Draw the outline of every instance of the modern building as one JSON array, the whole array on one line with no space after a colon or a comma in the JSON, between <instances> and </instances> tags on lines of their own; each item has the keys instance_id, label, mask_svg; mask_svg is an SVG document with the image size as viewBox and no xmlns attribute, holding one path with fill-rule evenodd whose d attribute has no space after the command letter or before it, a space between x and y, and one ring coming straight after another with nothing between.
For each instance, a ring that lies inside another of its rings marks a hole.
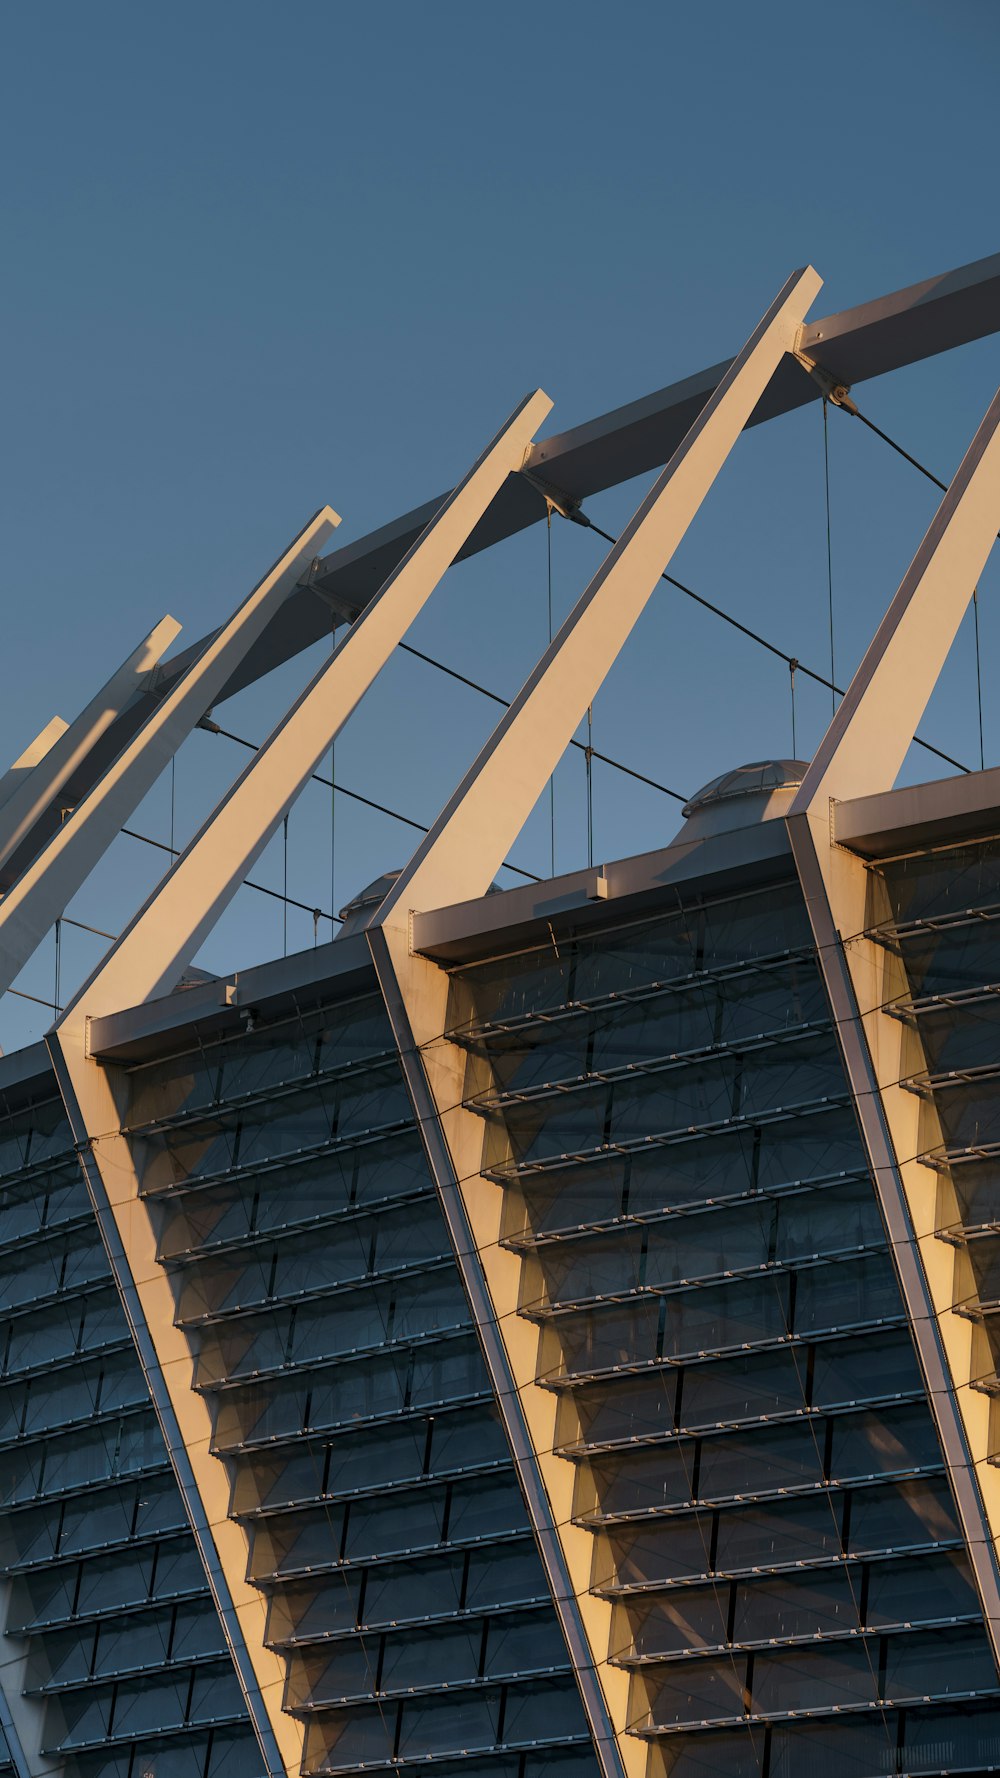
<instances>
[{"instance_id":1,"label":"modern building","mask_svg":"<svg viewBox=\"0 0 1000 1778\"><path fill-rule=\"evenodd\" d=\"M496 894L493 877L740 430L814 397L849 403L851 385L997 328L1000 257L841 315L806 321L819 279L795 273L735 360L585 426L532 444L548 400L528 397L453 494L324 559L333 513L318 514L220 632L160 665L177 627L166 619L71 724L52 723L0 784L0 986L7 988L186 734L230 695L345 617L346 637L40 1044L0 1059L1 1771L25 1778L281 1778L428 1771L436 1778L926 1778L1000 1770L1000 1333L1000 769L893 787L1000 523L1000 397L991 406L814 759L741 764L695 796L668 846ZM556 511L584 523L587 494L665 462L660 477L412 859L356 897L334 942L215 980L189 969L203 939L451 560Z\"/></svg>"}]
</instances>

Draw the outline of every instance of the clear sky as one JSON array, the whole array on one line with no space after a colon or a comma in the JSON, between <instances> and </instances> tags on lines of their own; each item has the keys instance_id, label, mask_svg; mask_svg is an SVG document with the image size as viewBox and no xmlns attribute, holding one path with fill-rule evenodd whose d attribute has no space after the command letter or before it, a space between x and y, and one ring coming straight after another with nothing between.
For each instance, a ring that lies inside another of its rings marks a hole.
<instances>
[{"instance_id":1,"label":"clear sky","mask_svg":"<svg viewBox=\"0 0 1000 1778\"><path fill-rule=\"evenodd\" d=\"M321 501L338 508L345 542L452 484L529 386L548 390L559 430L735 352L791 269L811 259L826 280L816 313L847 306L1000 249L996 115L1000 13L992 0L848 0L821 10L788 3L426 0L123 3L32 0L0 14L0 117L4 231L3 573L5 670L0 729L5 764L56 710L68 719L165 610L192 640L223 619ZM656 596L594 706L594 744L685 793L733 763L792 750L788 675L783 666L665 588ZM817 405L744 437L673 565L682 578L822 671L829 661L821 415ZM832 413L830 430L836 658L842 682L856 662L933 512L934 492L853 421ZM420 820L431 821L496 718L494 708L410 660L392 663L336 749L338 779ZM450 574L414 634L421 645L511 696L546 641L545 537L540 527ZM1000 342L992 340L858 389L863 409L947 478L1000 380ZM410 852L413 832L311 786L289 821L289 892L328 911ZM676 832L680 805L595 766L594 828L597 859L655 847ZM312 943L312 920L243 890L201 960L225 970ZM123 838L69 910L82 920L116 932L155 880L163 856ZM971 765L979 756L972 637L964 630L922 730ZM232 744L197 734L176 767L174 830L182 841L245 760ZM986 764L1000 759L1000 587L988 569L981 600ZM302 659L217 713L230 727L261 740L314 663ZM584 771L578 755L561 767L556 790L557 868L586 862ZM553 533L556 616L565 612L600 559L597 540L562 524ZM45 1029L44 1009L7 999L0 1038L8 1049ZM798 752L814 749L830 703L799 682ZM529 823L515 856L538 873L550 870L547 804ZM62 994L97 957L97 940L65 932ZM632 485L592 503L598 521L618 528L644 491ZM170 787L161 782L133 824L168 839ZM55 991L50 940L18 985L45 998ZM275 842L255 874L280 887L285 860Z\"/></svg>"}]
</instances>

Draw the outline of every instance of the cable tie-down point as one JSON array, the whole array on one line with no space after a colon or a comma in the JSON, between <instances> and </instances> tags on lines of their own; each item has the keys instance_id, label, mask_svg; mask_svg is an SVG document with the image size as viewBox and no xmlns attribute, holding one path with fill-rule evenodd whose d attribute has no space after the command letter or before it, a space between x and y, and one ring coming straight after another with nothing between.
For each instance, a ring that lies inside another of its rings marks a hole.
<instances>
[{"instance_id":1,"label":"cable tie-down point","mask_svg":"<svg viewBox=\"0 0 1000 1778\"><path fill-rule=\"evenodd\" d=\"M837 379L807 354L797 349L792 353L796 360L818 386L827 400L856 417L859 411L850 394L850 386Z\"/></svg>"},{"instance_id":2,"label":"cable tie-down point","mask_svg":"<svg viewBox=\"0 0 1000 1778\"><path fill-rule=\"evenodd\" d=\"M543 498L550 510L554 511L564 518L586 528L590 528L590 521L580 508L579 501L574 497L546 482L527 468L522 467L520 474Z\"/></svg>"}]
</instances>

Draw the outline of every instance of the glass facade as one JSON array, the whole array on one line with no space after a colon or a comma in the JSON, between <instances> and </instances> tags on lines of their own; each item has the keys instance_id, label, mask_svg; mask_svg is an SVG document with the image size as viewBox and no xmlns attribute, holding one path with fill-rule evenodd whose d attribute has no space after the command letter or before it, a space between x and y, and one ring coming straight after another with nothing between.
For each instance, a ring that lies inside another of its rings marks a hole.
<instances>
[{"instance_id":1,"label":"glass facade","mask_svg":"<svg viewBox=\"0 0 1000 1778\"><path fill-rule=\"evenodd\" d=\"M6 1584L5 1627L8 1659L23 1653L24 1710L41 1712L36 1739L55 1770L79 1778L259 1778L260 1755L104 1250L54 1079L46 1075L28 1088L3 1095L0 1129L0 1416L0 1564Z\"/></svg>"},{"instance_id":2,"label":"glass facade","mask_svg":"<svg viewBox=\"0 0 1000 1778\"><path fill-rule=\"evenodd\" d=\"M1000 1762L1000 1687L829 1016L798 884L785 883L578 936L453 972L448 1034L467 1049L466 1104L482 1116L484 1170L504 1188L504 1242L521 1257L520 1315L537 1325L537 1379L557 1397L556 1448L575 1467L574 1518L594 1533L592 1590L614 1601L611 1658L631 1673L630 1724L671 1778L719 1773L776 1778L996 1770Z\"/></svg>"},{"instance_id":3,"label":"glass facade","mask_svg":"<svg viewBox=\"0 0 1000 1778\"><path fill-rule=\"evenodd\" d=\"M474 1768L493 1778L596 1778L597 1766L574 1677L534 1540L381 1000L371 994L136 1068L131 1072L128 1122L144 1199L155 1219L160 1259L172 1280L177 1320L191 1342L195 1385L211 1406L214 1450L229 1470L231 1512L247 1533L249 1576L267 1599L267 1642L285 1658L285 1708L303 1721L306 1773L346 1773L433 1764L443 1774Z\"/></svg>"},{"instance_id":4,"label":"glass facade","mask_svg":"<svg viewBox=\"0 0 1000 1778\"><path fill-rule=\"evenodd\" d=\"M869 908L873 935L886 952L885 989L886 1008L903 1024L902 1084L920 1099L918 1158L937 1177L937 1237L954 1252L952 1303L972 1325L972 1387L1000 1401L1000 1156L1000 1007L1000 842L991 839L972 846L940 848L885 862L870 878ZM994 1412L991 1418L990 1460L1000 1460L1000 1443Z\"/></svg>"},{"instance_id":5,"label":"glass facade","mask_svg":"<svg viewBox=\"0 0 1000 1778\"><path fill-rule=\"evenodd\" d=\"M630 1744L651 1778L877 1778L1000 1770L1000 1685L796 883L785 878L758 889L668 903L625 922L612 906L517 952L451 968L446 1038L464 1061L464 1103L482 1128L482 1171L502 1192L501 1239L519 1266L518 1318L529 1328L577 1523L590 1536L592 1593L607 1603L610 1660L628 1676ZM236 1032L178 1022L153 1055L122 1065L130 1151L218 1458L285 1680L283 1707L300 1726L308 1778L432 1767L439 1778L599 1778L597 1756L379 990L353 973L351 992L260 1014ZM262 1778L263 1766L52 1076L7 1089L0 1149L0 1531L6 1641L43 1754L65 1778ZM993 935L1000 931L1000 844L891 861L871 874L870 931L885 958L886 996L904 1031L905 1084L921 1099L922 1155L940 1192L940 1234L954 1255L956 1299L973 1328L978 1388L999 1399L1000 1286Z\"/></svg>"}]
</instances>

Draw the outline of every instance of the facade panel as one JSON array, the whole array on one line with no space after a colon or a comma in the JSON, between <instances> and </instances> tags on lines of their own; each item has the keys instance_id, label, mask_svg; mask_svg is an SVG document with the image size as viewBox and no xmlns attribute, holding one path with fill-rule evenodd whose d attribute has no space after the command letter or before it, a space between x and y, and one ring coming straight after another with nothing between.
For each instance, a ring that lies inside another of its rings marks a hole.
<instances>
[{"instance_id":1,"label":"facade panel","mask_svg":"<svg viewBox=\"0 0 1000 1778\"><path fill-rule=\"evenodd\" d=\"M593 1590L615 1601L611 1658L633 1675L629 1719L671 1775L717 1772L791 1773L815 1756L829 1773L993 1769L1000 1690L939 1445L834 1038L798 885L789 882L633 922L545 945L452 973L449 1037L467 1050L466 1103L483 1117L484 1173L504 1188L503 1242L522 1257L519 1314L538 1328L537 1378L556 1397L554 1445L575 1470L574 1518L594 1533Z\"/></svg>"},{"instance_id":2,"label":"facade panel","mask_svg":"<svg viewBox=\"0 0 1000 1778\"><path fill-rule=\"evenodd\" d=\"M995 1008L1000 964L1000 841L990 839L971 845L930 848L883 862L869 874L870 934L884 952L883 1006L901 1025L900 1084L919 1101L917 1158L936 1185L936 1240L951 1257L951 1306L971 1327L970 1387L990 1402L987 1460L993 1466L998 1460L997 1402L1000 1397L1000 1187L996 1160L1000 1152L1000 1026Z\"/></svg>"},{"instance_id":3,"label":"facade panel","mask_svg":"<svg viewBox=\"0 0 1000 1778\"><path fill-rule=\"evenodd\" d=\"M249 1579L267 1596L267 1641L287 1663L285 1708L303 1723L306 1773L327 1774L474 1758L480 1770L591 1778L596 1768L573 1674L542 1571L445 1226L413 1121L381 999L371 993L245 1033L142 1064L129 1071L127 1128L141 1186L192 1355L194 1384L212 1407L213 1449L229 1474L231 1512L247 1533Z\"/></svg>"},{"instance_id":4,"label":"facade panel","mask_svg":"<svg viewBox=\"0 0 1000 1778\"><path fill-rule=\"evenodd\" d=\"M651 1774L798 1778L807 1759L834 1778L996 1769L1000 1690L967 1551L831 1024L799 888L787 875L761 888L685 898L625 920L612 908L517 951L450 969L447 1041L463 1057L464 1101L481 1131L483 1177L502 1194L500 1242L520 1267L515 1316L535 1342L535 1378L551 1403L551 1448L572 1479L572 1520L592 1541L590 1593L610 1611L609 1662L628 1679L628 1729ZM212 1438L285 1680L284 1710L300 1726L304 1774L477 1769L495 1778L596 1778L598 1759L375 978L295 1012L253 1012L225 1033L184 1019L125 1068L127 1136ZM5 1628L43 1761L69 1778L219 1778L264 1770L52 1079L47 1075L7 1096L0 1231L5 1353L0 1410L6 1477L0 1544L8 1587ZM889 863L871 877L871 926L925 1116L927 1165L941 1182L942 1231L982 1356L980 1388L995 1394L991 1097L993 849Z\"/></svg>"},{"instance_id":5,"label":"facade panel","mask_svg":"<svg viewBox=\"0 0 1000 1778\"><path fill-rule=\"evenodd\" d=\"M4 1629L8 1661L23 1656L17 1682L24 1697L7 1702L32 1728L31 1769L62 1772L69 1778L251 1778L262 1770L254 1737L98 1231L55 1082L48 1073L4 1097L0 1157L0 1331L4 1344L0 1399L0 1561L6 1586Z\"/></svg>"}]
</instances>

